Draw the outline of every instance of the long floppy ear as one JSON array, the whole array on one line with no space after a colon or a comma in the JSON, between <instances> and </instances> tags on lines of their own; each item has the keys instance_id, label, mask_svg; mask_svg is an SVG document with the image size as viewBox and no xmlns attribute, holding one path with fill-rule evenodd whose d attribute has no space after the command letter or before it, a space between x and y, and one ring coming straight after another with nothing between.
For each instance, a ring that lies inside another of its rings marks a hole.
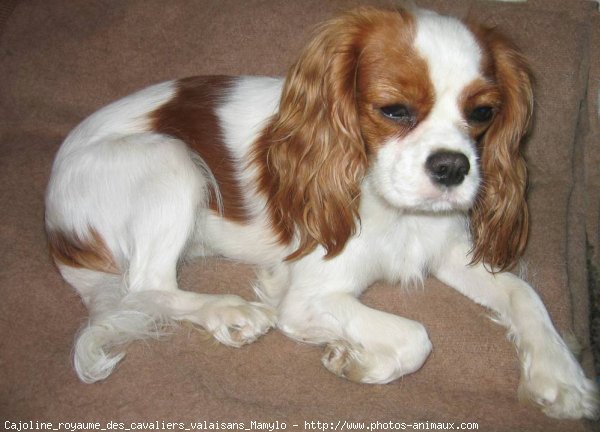
<instances>
[{"instance_id":1,"label":"long floppy ear","mask_svg":"<svg viewBox=\"0 0 600 432\"><path fill-rule=\"evenodd\" d=\"M471 229L474 241L473 252L473 262L481 261L494 271L506 270L514 265L523 253L527 241L529 221L526 199L527 174L525 162L521 152L521 142L529 126L533 105L532 80L530 72L525 60L516 48L508 41L492 29L479 28L476 32L484 48L484 68L498 87L501 97L501 105L492 123L480 142L483 185L471 214Z\"/></svg>"},{"instance_id":2,"label":"long floppy ear","mask_svg":"<svg viewBox=\"0 0 600 432\"><path fill-rule=\"evenodd\" d=\"M359 11L329 21L319 28L317 33L288 73L283 89L278 113L273 118L256 144L255 160L260 168L259 188L267 195L271 221L282 243L298 242L298 247L287 259L296 259L309 253L318 245L323 245L329 258L340 253L349 238L357 230L360 184L365 174L367 163L367 154L359 126L356 102L355 86L362 35L366 23Z\"/></svg>"}]
</instances>

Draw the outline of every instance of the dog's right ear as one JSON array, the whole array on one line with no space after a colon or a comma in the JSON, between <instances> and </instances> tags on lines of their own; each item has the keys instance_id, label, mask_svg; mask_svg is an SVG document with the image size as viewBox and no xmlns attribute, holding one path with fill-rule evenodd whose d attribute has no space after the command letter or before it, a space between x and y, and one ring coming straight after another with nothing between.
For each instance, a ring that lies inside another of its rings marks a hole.
<instances>
[{"instance_id":1,"label":"dog's right ear","mask_svg":"<svg viewBox=\"0 0 600 432\"><path fill-rule=\"evenodd\" d=\"M361 8L331 20L322 25L290 70L286 78L278 111L257 144L255 161L260 165L260 188L267 194L271 221L283 243L289 244L293 240L298 241L298 247L287 259L295 259L306 255L320 245L327 251L327 257L333 257L341 252L349 238L357 230L360 185L367 169L367 152L360 128L356 97L356 83L360 56L366 33L372 30L374 15L384 12L369 8Z\"/></svg>"}]
</instances>

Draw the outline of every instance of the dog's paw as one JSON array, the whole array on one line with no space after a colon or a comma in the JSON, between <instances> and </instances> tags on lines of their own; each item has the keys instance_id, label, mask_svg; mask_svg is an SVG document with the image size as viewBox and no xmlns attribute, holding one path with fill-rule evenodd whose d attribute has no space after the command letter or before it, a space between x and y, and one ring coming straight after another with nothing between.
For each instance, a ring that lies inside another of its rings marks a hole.
<instances>
[{"instance_id":1,"label":"dog's paw","mask_svg":"<svg viewBox=\"0 0 600 432\"><path fill-rule=\"evenodd\" d=\"M238 347L253 342L275 325L276 319L276 313L274 309L262 303L248 302L237 296L224 296L210 306L204 318L204 323L201 325L208 331L220 342L229 346Z\"/></svg>"},{"instance_id":2,"label":"dog's paw","mask_svg":"<svg viewBox=\"0 0 600 432\"><path fill-rule=\"evenodd\" d=\"M361 346L352 344L346 341L336 341L328 344L322 357L322 364L330 371L339 376L356 382L374 384L385 384L402 376L416 371L423 365L431 350L431 344L428 339L424 339L417 345L412 346L402 345L384 345L368 350Z\"/></svg>"},{"instance_id":3,"label":"dog's paw","mask_svg":"<svg viewBox=\"0 0 600 432\"><path fill-rule=\"evenodd\" d=\"M600 415L600 396L597 384L586 378L579 365L569 352L548 356L533 358L529 367L525 372L519 388L519 396L531 401L540 406L543 412L547 415L554 418L575 419L585 418L590 419L598 419Z\"/></svg>"},{"instance_id":4,"label":"dog's paw","mask_svg":"<svg viewBox=\"0 0 600 432\"><path fill-rule=\"evenodd\" d=\"M341 341L337 341L328 344L325 349L324 353L321 360L323 365L331 372L338 376L357 382L363 382L366 372L365 368L361 363L361 359L365 356L360 348L351 346L348 342Z\"/></svg>"}]
</instances>

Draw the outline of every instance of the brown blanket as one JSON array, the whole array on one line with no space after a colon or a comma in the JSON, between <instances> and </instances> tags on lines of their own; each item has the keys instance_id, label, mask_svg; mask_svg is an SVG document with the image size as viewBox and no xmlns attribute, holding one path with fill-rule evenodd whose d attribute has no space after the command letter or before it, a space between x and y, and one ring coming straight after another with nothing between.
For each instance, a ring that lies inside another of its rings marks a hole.
<instances>
[{"instance_id":1,"label":"brown blanket","mask_svg":"<svg viewBox=\"0 0 600 432\"><path fill-rule=\"evenodd\" d=\"M273 331L254 344L240 349L227 348L186 327L173 328L172 336L161 342L135 343L128 348L125 360L107 381L89 386L78 381L70 365L73 336L87 315L79 299L60 277L48 257L43 225L43 197L54 153L70 129L100 106L156 81L198 74L284 74L315 24L359 1L168 0L0 1L0 340L0 430L20 421L76 422L121 422L128 428L131 422L181 423L189 429L191 421L234 422L285 422L289 431L318 427L341 430L342 421L380 422L380 426L419 422L479 423L479 430L571 431L594 430L598 423L553 420L517 400L519 367L513 347L506 339L504 330L488 320L485 310L434 280L427 280L424 288L410 291L381 284L370 289L364 297L365 303L424 323L435 349L421 371L384 386L359 385L337 378L320 365L321 348L298 344ZM536 120L526 151L531 173L530 192L532 231L526 256L528 280L537 288L560 332L573 332L583 345L583 363L593 377L593 363L589 348L589 312L586 270L586 235L590 246L590 263L598 266L598 197L600 154L598 149L599 17L593 2L532 0L525 4L507 4L488 1L452 1L430 0L416 2L421 6L499 26L514 39L530 59L536 78ZM234 292L251 299L252 269L216 259L185 265L181 277L182 288L202 292ZM359 3L391 4L391 0ZM595 41L595 56L591 56L592 37Z\"/></svg>"}]
</instances>

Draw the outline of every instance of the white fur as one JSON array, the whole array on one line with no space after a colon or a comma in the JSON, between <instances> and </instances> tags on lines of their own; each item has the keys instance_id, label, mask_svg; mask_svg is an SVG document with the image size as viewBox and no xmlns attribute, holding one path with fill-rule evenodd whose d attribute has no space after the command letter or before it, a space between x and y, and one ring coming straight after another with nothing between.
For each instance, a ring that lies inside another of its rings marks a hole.
<instances>
[{"instance_id":1,"label":"white fur","mask_svg":"<svg viewBox=\"0 0 600 432\"><path fill-rule=\"evenodd\" d=\"M49 230L60 230L86 238L91 227L101 234L122 272L117 276L59 265L64 278L78 290L90 311L90 320L78 335L74 355L76 372L85 383L106 378L124 355L117 348L131 340L159 335L162 325L173 320L188 320L205 328L222 342L234 346L250 342L276 324L286 335L305 342L328 345L322 363L334 373L367 383L385 383L421 368L432 348L425 328L416 322L366 307L355 298L375 281L383 279L396 283L418 283L429 273L496 313L516 343L523 368L522 387L550 415L558 417L595 417L598 411L596 391L554 329L547 312L532 287L509 273L491 274L481 265L469 266L470 241L465 211L471 206L481 181L473 142L467 136L457 101L463 87L479 75L480 50L470 33L458 21L428 13L418 14L417 48L427 62L437 98L429 117L405 138L384 143L362 186L359 233L352 237L341 254L325 261L322 247L298 261L283 261L294 248L279 245L267 219L265 199L256 191L256 172L248 166L249 148L270 115L276 112L282 83L281 79L240 77L217 110L227 147L233 155L252 222L238 225L207 209L208 190L216 185L206 166L181 141L150 132L147 115L174 96L174 83L159 84L106 107L83 122L68 137L57 155L48 189L46 221ZM257 265L259 277L255 287L261 303L252 303L231 295L209 295L180 291L177 285L177 263L186 257L220 255ZM426 157L438 150L460 151L468 157L472 169L461 185L447 190L434 185L423 169Z\"/></svg>"}]
</instances>

